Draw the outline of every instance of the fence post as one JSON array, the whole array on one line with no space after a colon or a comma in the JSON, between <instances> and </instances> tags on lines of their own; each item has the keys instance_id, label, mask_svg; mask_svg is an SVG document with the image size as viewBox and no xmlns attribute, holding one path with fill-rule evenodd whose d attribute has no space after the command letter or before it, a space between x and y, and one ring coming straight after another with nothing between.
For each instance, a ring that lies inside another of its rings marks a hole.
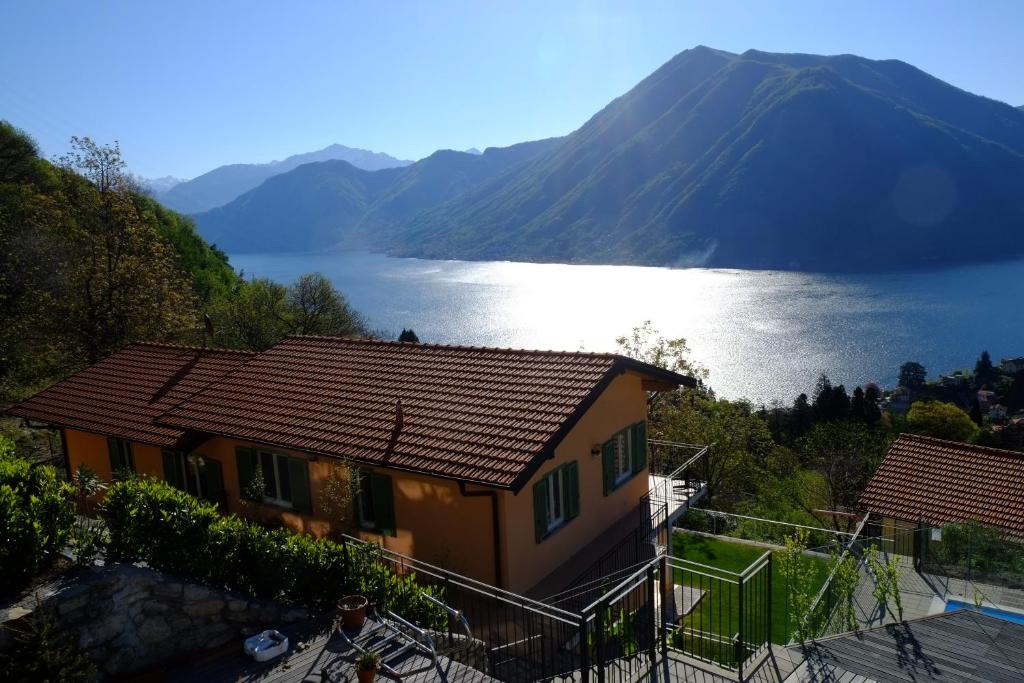
<instances>
[{"instance_id":1,"label":"fence post","mask_svg":"<svg viewBox=\"0 0 1024 683\"><path fill-rule=\"evenodd\" d=\"M661 635L661 644L662 656L667 659L668 653L668 637L669 605L674 603L674 598L673 581L668 564L668 558L663 555L660 560L661 596L661 601L662 613L659 627L659 631Z\"/></svg>"},{"instance_id":2,"label":"fence post","mask_svg":"<svg viewBox=\"0 0 1024 683\"><path fill-rule=\"evenodd\" d=\"M768 558L768 562L766 566L767 576L766 601L767 627L767 636L769 650L772 646L773 624L773 606L772 599L773 569L773 559L774 553L770 553Z\"/></svg>"},{"instance_id":3,"label":"fence post","mask_svg":"<svg viewBox=\"0 0 1024 683\"><path fill-rule=\"evenodd\" d=\"M649 667L654 668L657 652L657 624L658 620L655 599L655 573L653 565L648 567L647 576L647 585L646 596L649 612L651 616L651 627L648 651L649 659Z\"/></svg>"},{"instance_id":4,"label":"fence post","mask_svg":"<svg viewBox=\"0 0 1024 683\"><path fill-rule=\"evenodd\" d=\"M738 584L738 602L739 606L738 621L738 641L736 647L738 682L743 683L743 665L745 645L744 644L744 632L745 602L744 590L745 578L740 576Z\"/></svg>"},{"instance_id":5,"label":"fence post","mask_svg":"<svg viewBox=\"0 0 1024 683\"><path fill-rule=\"evenodd\" d=\"M595 646L595 663L597 670L597 679L598 683L604 683L605 679L604 638L605 636L604 631L605 627L604 620L604 601L600 601L595 608L595 630L594 634L596 639Z\"/></svg>"},{"instance_id":6,"label":"fence post","mask_svg":"<svg viewBox=\"0 0 1024 683\"><path fill-rule=\"evenodd\" d=\"M580 618L579 627L580 657L581 679L582 683L589 683L590 679L589 650L589 645L587 641L587 619L585 615Z\"/></svg>"},{"instance_id":7,"label":"fence post","mask_svg":"<svg viewBox=\"0 0 1024 683\"><path fill-rule=\"evenodd\" d=\"M341 542L343 553L342 552L346 587L346 592L350 589L353 583L351 573L351 567L349 557L349 551L348 540L346 537L342 537Z\"/></svg>"}]
</instances>

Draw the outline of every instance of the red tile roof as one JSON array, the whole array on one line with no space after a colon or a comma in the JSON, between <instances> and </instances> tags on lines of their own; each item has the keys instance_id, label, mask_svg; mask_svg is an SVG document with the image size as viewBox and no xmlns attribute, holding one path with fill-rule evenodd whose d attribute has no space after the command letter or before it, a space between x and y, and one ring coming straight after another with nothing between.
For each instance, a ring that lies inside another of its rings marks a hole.
<instances>
[{"instance_id":1,"label":"red tile roof","mask_svg":"<svg viewBox=\"0 0 1024 683\"><path fill-rule=\"evenodd\" d=\"M171 407L255 357L251 352L213 350L163 344L140 343L132 345L46 389L8 410L10 414L70 428L129 439L159 446L175 446L186 433L181 428L155 424L155 418Z\"/></svg>"},{"instance_id":2,"label":"red tile roof","mask_svg":"<svg viewBox=\"0 0 1024 683\"><path fill-rule=\"evenodd\" d=\"M1024 534L1024 453L979 446L914 435L904 434L896 440L860 498L861 504L873 513L906 521L922 520L935 524L974 520L1011 531L1018 535Z\"/></svg>"},{"instance_id":3,"label":"red tile roof","mask_svg":"<svg viewBox=\"0 0 1024 683\"><path fill-rule=\"evenodd\" d=\"M667 385L692 384L694 380L612 354L530 351L359 340L325 337L292 337L267 350L230 375L165 413L159 420L164 425L322 454L346 457L360 462L518 490L613 377L627 368Z\"/></svg>"}]
</instances>

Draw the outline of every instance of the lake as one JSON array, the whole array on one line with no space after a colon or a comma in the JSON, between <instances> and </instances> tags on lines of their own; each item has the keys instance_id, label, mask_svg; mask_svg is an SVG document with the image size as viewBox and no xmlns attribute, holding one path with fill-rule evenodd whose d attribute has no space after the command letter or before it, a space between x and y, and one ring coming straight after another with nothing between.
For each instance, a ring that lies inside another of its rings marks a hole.
<instances>
[{"instance_id":1,"label":"lake","mask_svg":"<svg viewBox=\"0 0 1024 683\"><path fill-rule=\"evenodd\" d=\"M822 371L849 388L872 380L893 387L900 363L913 359L926 365L930 376L972 364L984 348L995 358L1024 355L1024 260L903 274L842 275L788 272L419 260L392 258L361 251L307 254L233 254L230 261L248 276L268 277L287 283L309 270L323 272L367 318L372 327L396 335L404 327L413 327L421 341L524 348L599 351L615 350L615 338L650 319L665 337L686 337L692 358L710 370L710 385L719 395L768 403L777 398L789 403L802 391L810 392Z\"/></svg>"}]
</instances>

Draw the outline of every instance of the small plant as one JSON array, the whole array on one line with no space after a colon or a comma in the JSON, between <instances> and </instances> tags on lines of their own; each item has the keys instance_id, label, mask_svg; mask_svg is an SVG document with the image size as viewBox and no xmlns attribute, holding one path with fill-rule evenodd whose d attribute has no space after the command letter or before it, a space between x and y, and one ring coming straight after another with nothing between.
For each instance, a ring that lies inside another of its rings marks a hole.
<instances>
[{"instance_id":1,"label":"small plant","mask_svg":"<svg viewBox=\"0 0 1024 683\"><path fill-rule=\"evenodd\" d=\"M71 529L69 543L76 560L78 566L92 566L105 549L105 534L102 526L92 520L79 518Z\"/></svg>"},{"instance_id":2,"label":"small plant","mask_svg":"<svg viewBox=\"0 0 1024 683\"><path fill-rule=\"evenodd\" d=\"M381 662L381 657L378 653L372 652L364 652L356 659L355 668L357 672L376 672L379 670Z\"/></svg>"},{"instance_id":3,"label":"small plant","mask_svg":"<svg viewBox=\"0 0 1024 683\"><path fill-rule=\"evenodd\" d=\"M320 512L331 521L331 531L337 535L343 532L350 522L353 509L353 505L359 490L359 478L355 470L346 463L334 462L329 465L330 470L321 487L319 499Z\"/></svg>"},{"instance_id":4,"label":"small plant","mask_svg":"<svg viewBox=\"0 0 1024 683\"><path fill-rule=\"evenodd\" d=\"M881 561L877 548L871 546L866 555L867 563L875 577L875 586L873 590L873 594L877 602L898 622L903 622L903 609L901 592L899 583L903 570L899 563L899 558L895 555L887 561ZM896 609L892 609L893 604Z\"/></svg>"},{"instance_id":5,"label":"small plant","mask_svg":"<svg viewBox=\"0 0 1024 683\"><path fill-rule=\"evenodd\" d=\"M804 553L806 549L809 536L806 530L800 529L793 535L785 538L785 549L778 554L781 575L786 578L787 588L787 611L791 627L796 638L801 644L814 635L813 619L810 611L815 595L813 586L815 571L813 563Z\"/></svg>"},{"instance_id":6,"label":"small plant","mask_svg":"<svg viewBox=\"0 0 1024 683\"><path fill-rule=\"evenodd\" d=\"M836 597L837 625L839 631L849 631L857 629L859 625L854 602L855 592L860 580L860 575L857 560L851 555L843 555L835 549L832 554L832 565L833 569L831 589Z\"/></svg>"},{"instance_id":7,"label":"small plant","mask_svg":"<svg viewBox=\"0 0 1024 683\"><path fill-rule=\"evenodd\" d=\"M42 609L20 621L4 627L15 646L4 653L0 653L0 680L16 683L34 683L38 681L59 681L63 683L85 683L95 679L96 669L83 651L79 649L73 639L69 640L65 635L58 633L53 615Z\"/></svg>"}]
</instances>

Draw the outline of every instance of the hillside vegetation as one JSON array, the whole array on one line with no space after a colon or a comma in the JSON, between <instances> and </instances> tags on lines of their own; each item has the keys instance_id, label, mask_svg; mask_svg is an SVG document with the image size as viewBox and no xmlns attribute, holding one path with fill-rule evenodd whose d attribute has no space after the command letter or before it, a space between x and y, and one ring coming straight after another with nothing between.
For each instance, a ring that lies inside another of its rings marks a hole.
<instances>
[{"instance_id":1,"label":"hillside vegetation","mask_svg":"<svg viewBox=\"0 0 1024 683\"><path fill-rule=\"evenodd\" d=\"M72 139L73 152L54 163L41 158L32 139L0 120L0 405L20 398L134 341L157 341L263 349L289 334L366 334L363 320L321 274L306 274L289 287L266 280L243 281L228 263L227 257L200 237L190 219L166 208L140 192L125 171L118 147L99 145L87 138Z\"/></svg>"},{"instance_id":2,"label":"hillside vegetation","mask_svg":"<svg viewBox=\"0 0 1024 683\"><path fill-rule=\"evenodd\" d=\"M197 217L202 233L228 251L301 250L356 246L416 257L668 265L695 265L821 270L872 270L990 259L1024 253L1024 245L1014 238L1024 220L1024 112L1009 105L970 94L899 61L875 61L849 55L830 57L750 51L738 55L702 47L682 52L565 138L486 152L482 157L443 151L403 169L370 173L338 163L308 165L277 177L218 210Z\"/></svg>"}]
</instances>

